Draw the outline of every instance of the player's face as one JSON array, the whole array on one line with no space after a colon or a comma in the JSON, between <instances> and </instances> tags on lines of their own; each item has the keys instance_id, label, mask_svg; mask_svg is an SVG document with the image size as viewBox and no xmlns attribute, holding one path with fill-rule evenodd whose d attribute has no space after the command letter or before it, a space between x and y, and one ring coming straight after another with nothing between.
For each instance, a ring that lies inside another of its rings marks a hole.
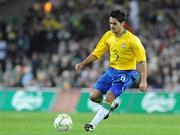
<instances>
[{"instance_id":1,"label":"player's face","mask_svg":"<svg viewBox=\"0 0 180 135\"><path fill-rule=\"evenodd\" d=\"M110 28L112 32L116 33L121 32L121 31L123 28L124 22L120 23L116 18L110 17L109 20Z\"/></svg>"}]
</instances>

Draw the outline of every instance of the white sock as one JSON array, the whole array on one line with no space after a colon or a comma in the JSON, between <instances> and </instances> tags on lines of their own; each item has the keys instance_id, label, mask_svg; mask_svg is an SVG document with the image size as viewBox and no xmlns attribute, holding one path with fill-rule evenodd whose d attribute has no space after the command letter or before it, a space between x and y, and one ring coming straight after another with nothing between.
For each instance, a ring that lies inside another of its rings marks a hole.
<instances>
[{"instance_id":1,"label":"white sock","mask_svg":"<svg viewBox=\"0 0 180 135\"><path fill-rule=\"evenodd\" d=\"M116 105L114 104L120 104L119 98L117 97L113 102L111 105L111 109L112 108Z\"/></svg>"},{"instance_id":2,"label":"white sock","mask_svg":"<svg viewBox=\"0 0 180 135\"><path fill-rule=\"evenodd\" d=\"M104 118L109 112L110 111L102 106L98 111L93 119L90 123L94 124L95 128L97 124L98 125Z\"/></svg>"}]
</instances>

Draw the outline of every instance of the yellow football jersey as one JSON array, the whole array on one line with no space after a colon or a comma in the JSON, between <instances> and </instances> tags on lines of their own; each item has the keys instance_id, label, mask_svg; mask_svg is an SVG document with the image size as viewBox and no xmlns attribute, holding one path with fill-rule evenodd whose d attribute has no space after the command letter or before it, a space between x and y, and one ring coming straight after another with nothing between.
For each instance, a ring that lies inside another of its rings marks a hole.
<instances>
[{"instance_id":1,"label":"yellow football jersey","mask_svg":"<svg viewBox=\"0 0 180 135\"><path fill-rule=\"evenodd\" d=\"M116 37L115 33L114 33L111 31L107 31L100 40L96 47L92 53L94 55L99 59L107 52L109 52L110 56L109 62L109 66L115 69L120 70L132 70L136 69L136 63L139 62L146 61L146 55L145 50L141 42L138 37L134 35L130 32L128 30L124 30L123 35L122 33L121 37Z\"/></svg>"}]
</instances>

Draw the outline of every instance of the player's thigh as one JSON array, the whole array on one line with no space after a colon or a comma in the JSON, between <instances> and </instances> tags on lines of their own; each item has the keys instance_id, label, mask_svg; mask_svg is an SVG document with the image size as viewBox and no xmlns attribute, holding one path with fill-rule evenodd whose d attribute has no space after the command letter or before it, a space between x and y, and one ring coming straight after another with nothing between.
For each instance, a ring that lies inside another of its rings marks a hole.
<instances>
[{"instance_id":1,"label":"player's thigh","mask_svg":"<svg viewBox=\"0 0 180 135\"><path fill-rule=\"evenodd\" d=\"M94 89L99 90L102 94L106 94L107 91L111 88L112 84L112 77L110 75L108 69L96 82L94 86Z\"/></svg>"},{"instance_id":2,"label":"player's thigh","mask_svg":"<svg viewBox=\"0 0 180 135\"><path fill-rule=\"evenodd\" d=\"M112 84L112 88L111 86L110 91L114 94L115 98L121 95L123 91L124 91L133 84L134 80L130 77L128 77L126 81L126 82L119 81L117 82L113 82Z\"/></svg>"}]
</instances>

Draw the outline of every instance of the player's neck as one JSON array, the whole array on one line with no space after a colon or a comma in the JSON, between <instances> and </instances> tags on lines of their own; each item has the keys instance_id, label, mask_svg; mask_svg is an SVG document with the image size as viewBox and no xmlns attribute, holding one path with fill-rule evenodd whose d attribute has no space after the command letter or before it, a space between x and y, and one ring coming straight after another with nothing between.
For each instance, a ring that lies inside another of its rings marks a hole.
<instances>
[{"instance_id":1,"label":"player's neck","mask_svg":"<svg viewBox=\"0 0 180 135\"><path fill-rule=\"evenodd\" d=\"M119 29L119 32L116 33L116 37L120 37L124 34L125 30L123 27L120 31Z\"/></svg>"}]
</instances>

